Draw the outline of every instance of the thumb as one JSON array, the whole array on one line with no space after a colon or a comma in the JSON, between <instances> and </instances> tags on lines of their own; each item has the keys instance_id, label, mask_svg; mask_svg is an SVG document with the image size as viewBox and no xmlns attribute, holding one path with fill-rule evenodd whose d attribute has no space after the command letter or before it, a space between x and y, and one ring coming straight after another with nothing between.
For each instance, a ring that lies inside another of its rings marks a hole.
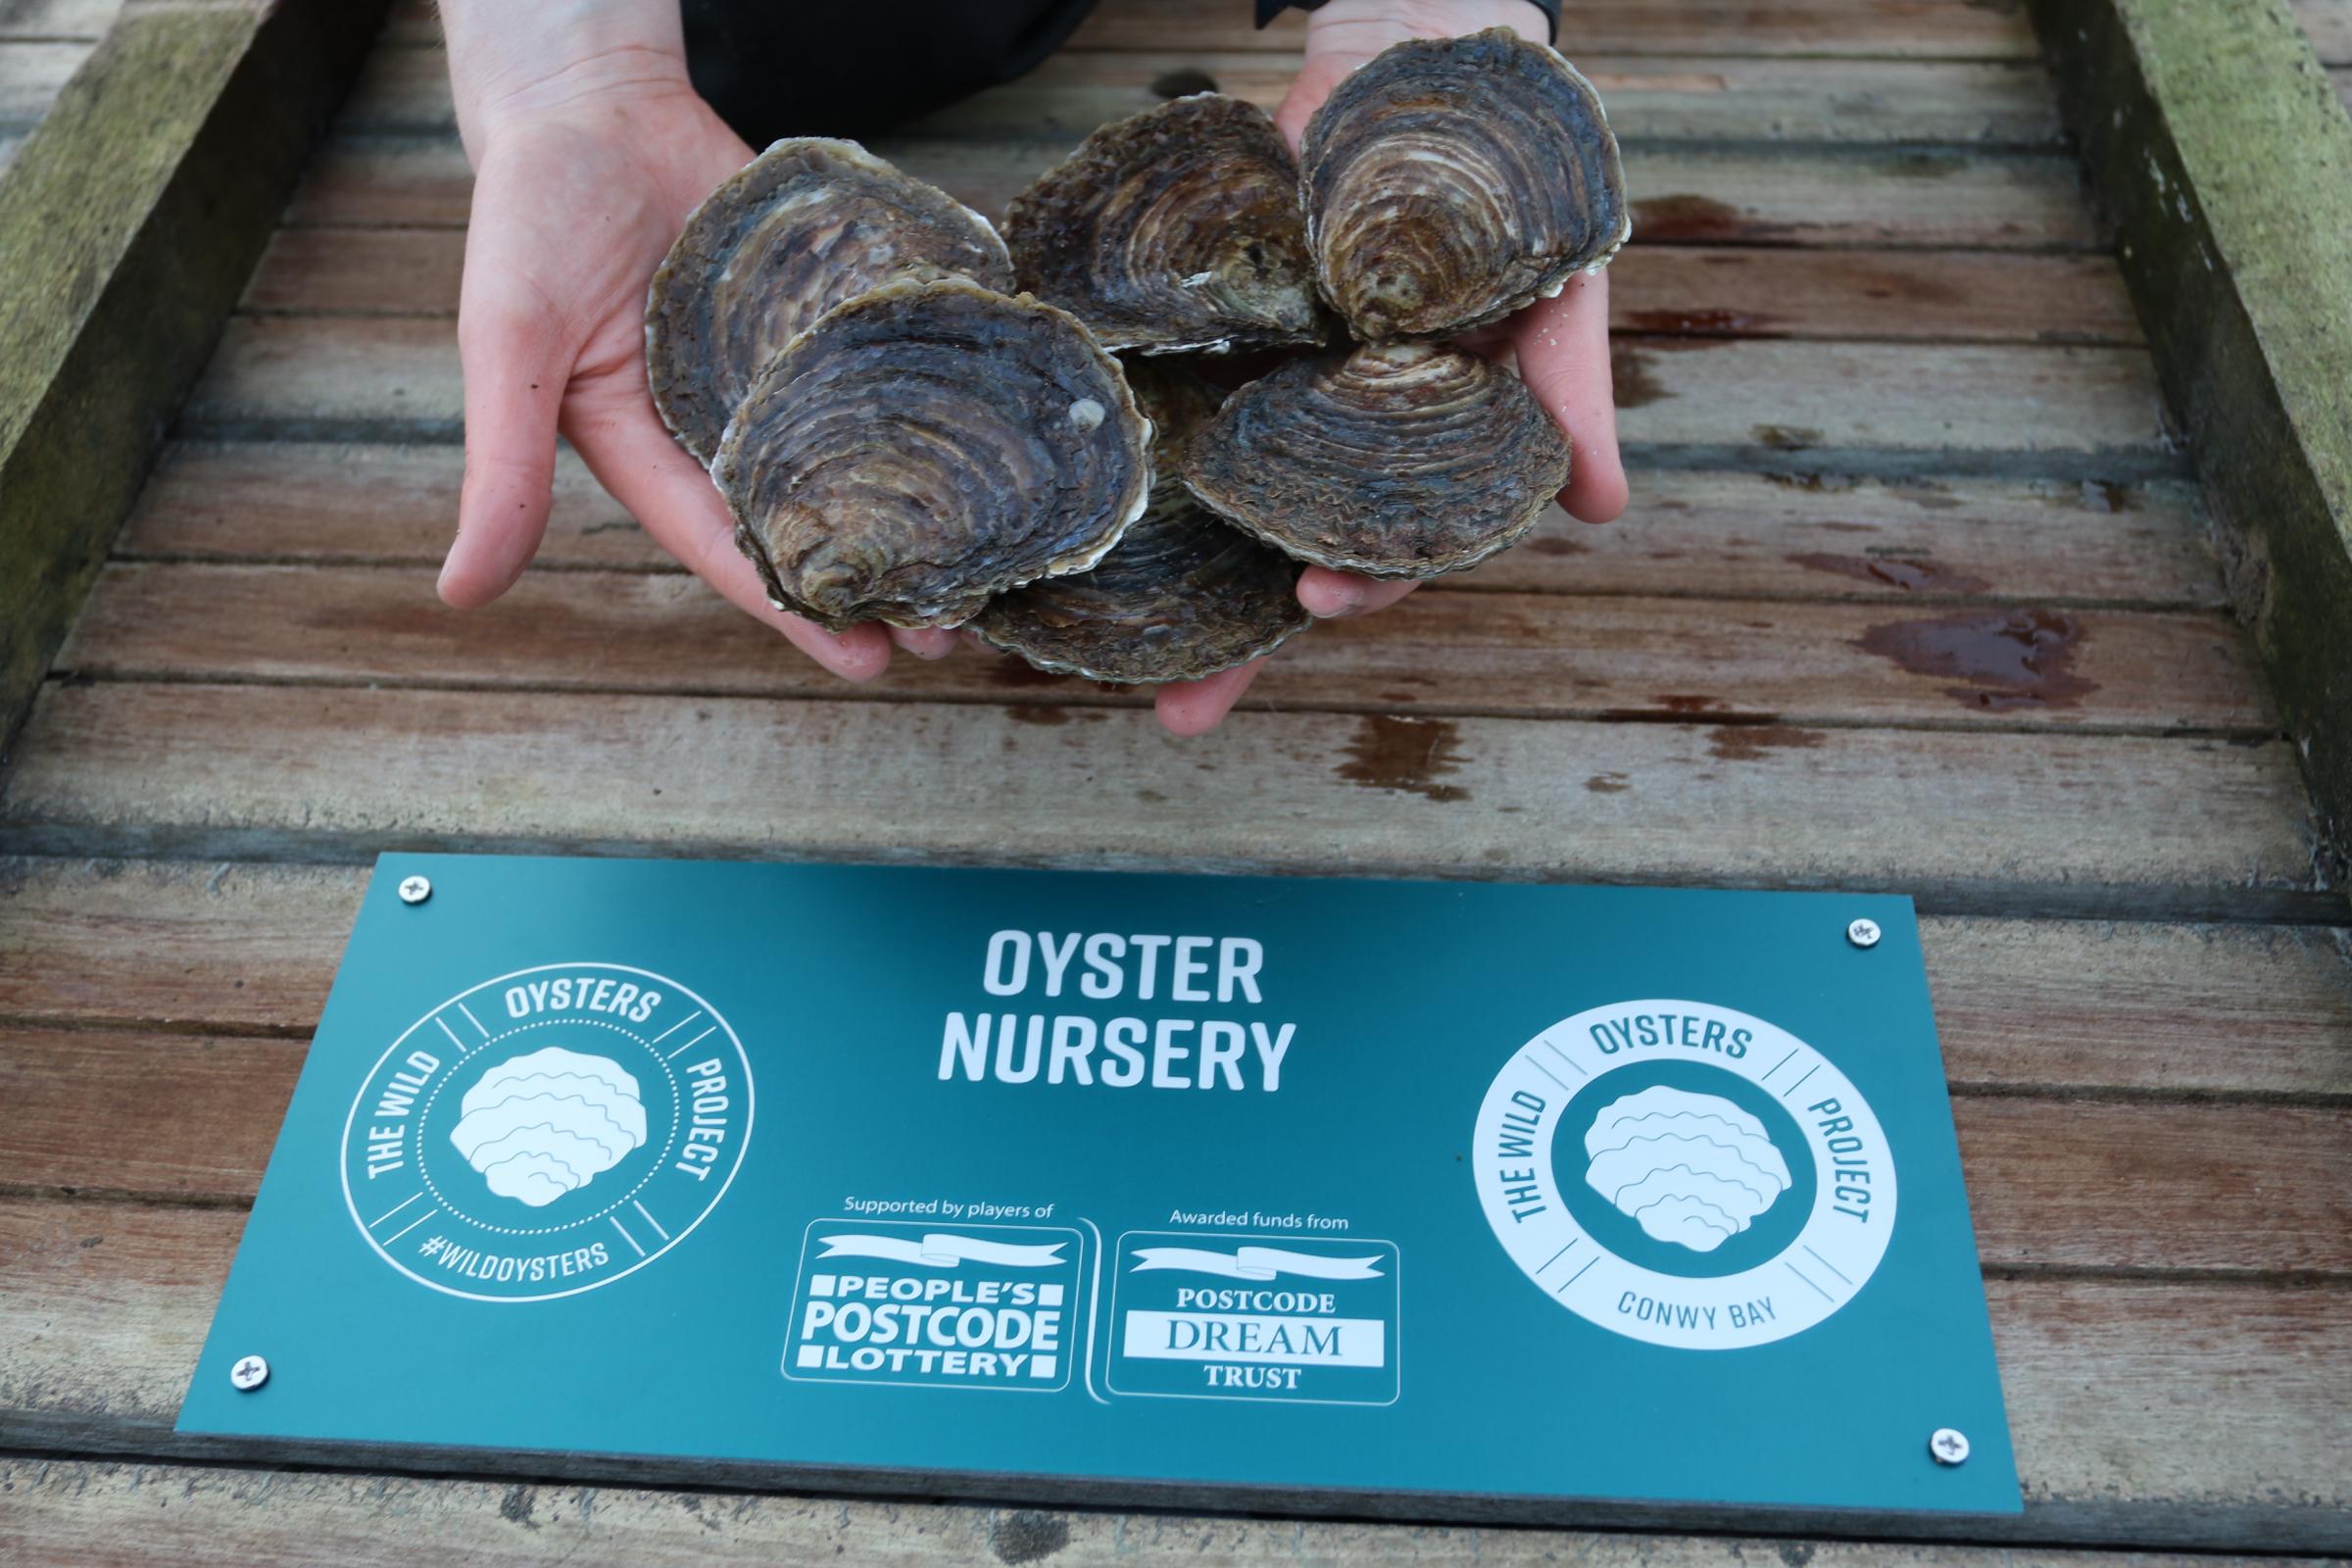
<instances>
[{"instance_id":1,"label":"thumb","mask_svg":"<svg viewBox=\"0 0 2352 1568\"><path fill-rule=\"evenodd\" d=\"M528 289L483 280L476 254L468 256L458 328L464 386L465 467L457 533L439 577L439 596L452 607L472 608L497 599L521 573L540 545L551 508L558 418L576 350L555 311Z\"/></svg>"}]
</instances>

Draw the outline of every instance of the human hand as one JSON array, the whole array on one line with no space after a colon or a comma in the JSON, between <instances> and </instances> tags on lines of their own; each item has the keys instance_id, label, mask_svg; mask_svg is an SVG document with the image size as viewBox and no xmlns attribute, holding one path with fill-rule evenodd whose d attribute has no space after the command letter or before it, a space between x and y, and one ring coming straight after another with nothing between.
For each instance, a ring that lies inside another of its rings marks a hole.
<instances>
[{"instance_id":1,"label":"human hand","mask_svg":"<svg viewBox=\"0 0 2352 1568\"><path fill-rule=\"evenodd\" d=\"M461 131L476 172L458 323L465 389L466 465L458 531L438 582L443 600L469 608L497 599L526 568L548 522L558 430L573 445L602 485L680 563L838 676L863 681L887 666L893 642L928 658L954 647L952 631L894 631L870 623L837 634L771 607L755 569L736 548L728 509L705 469L673 441L651 401L644 366L644 310L650 280L695 206L752 154L689 86L675 0L592 0L565 8L513 5L511 0L443 0Z\"/></svg>"},{"instance_id":2,"label":"human hand","mask_svg":"<svg viewBox=\"0 0 2352 1568\"><path fill-rule=\"evenodd\" d=\"M1592 524L1613 520L1628 503L1627 485L1617 446L1607 340L1606 271L1574 275L1557 299L1539 301L1505 321L1465 338L1466 345L1496 359L1514 356L1522 380L1566 433L1573 450L1572 478L1558 500L1570 514ZM1304 64L1273 118L1296 154L1311 115L1350 71L1406 38L1453 36L1506 24L1536 42L1548 40L1547 19L1526 0L1331 0L1310 17ZM1369 613L1395 604L1418 586L1417 582L1381 580L1311 565L1301 575L1298 591L1301 604L1320 619ZM1261 662L1161 692L1158 704L1161 721L1178 734L1201 733L1218 723L1253 678Z\"/></svg>"}]
</instances>

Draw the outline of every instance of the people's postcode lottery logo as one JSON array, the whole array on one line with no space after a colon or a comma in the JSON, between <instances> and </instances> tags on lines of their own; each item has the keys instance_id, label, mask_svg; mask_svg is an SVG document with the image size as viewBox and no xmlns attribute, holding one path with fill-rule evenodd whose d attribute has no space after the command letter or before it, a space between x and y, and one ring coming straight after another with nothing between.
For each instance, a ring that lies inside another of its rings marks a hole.
<instances>
[{"instance_id":1,"label":"people's postcode lottery logo","mask_svg":"<svg viewBox=\"0 0 2352 1568\"><path fill-rule=\"evenodd\" d=\"M1763 1019L1706 1003L1662 1000L1624 1002L1576 1013L1541 1033L1512 1055L1488 1090L1475 1127L1476 1172L1482 1208L1498 1241L1524 1273L1562 1305L1595 1325L1648 1343L1689 1349L1730 1349L1779 1341L1824 1322L1863 1289L1883 1259L1896 1217L1896 1163L1877 1116L1851 1080L1815 1048Z\"/></svg>"},{"instance_id":2,"label":"people's postcode lottery logo","mask_svg":"<svg viewBox=\"0 0 2352 1568\"><path fill-rule=\"evenodd\" d=\"M402 1274L445 1294L493 1302L543 1300L594 1289L634 1272L683 1241L728 1191L751 1132L755 1100L747 1056L732 1027L702 998L675 981L640 968L601 961L540 965L486 981L436 1005L392 1042L356 1092L344 1130L341 1176L352 1220L372 1249Z\"/></svg>"}]
</instances>

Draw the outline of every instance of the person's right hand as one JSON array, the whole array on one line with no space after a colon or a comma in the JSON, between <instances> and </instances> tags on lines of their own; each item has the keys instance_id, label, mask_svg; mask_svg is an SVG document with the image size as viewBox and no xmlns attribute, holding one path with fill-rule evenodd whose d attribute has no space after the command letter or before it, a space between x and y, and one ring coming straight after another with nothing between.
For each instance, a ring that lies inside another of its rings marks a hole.
<instances>
[{"instance_id":1,"label":"person's right hand","mask_svg":"<svg viewBox=\"0 0 2352 1568\"><path fill-rule=\"evenodd\" d=\"M458 534L439 577L439 595L453 607L477 607L500 596L526 567L546 528L559 430L606 488L681 564L838 675L862 681L886 667L893 642L930 658L954 647L954 633L859 625L838 635L771 606L755 569L734 545L732 521L714 483L663 426L646 387L643 321L649 282L694 207L752 154L690 87L677 39L676 0L593 0L584 8L607 32L546 37L556 10L499 0L450 0L444 7L461 125L475 174L458 328L464 374L466 462Z\"/></svg>"}]
</instances>

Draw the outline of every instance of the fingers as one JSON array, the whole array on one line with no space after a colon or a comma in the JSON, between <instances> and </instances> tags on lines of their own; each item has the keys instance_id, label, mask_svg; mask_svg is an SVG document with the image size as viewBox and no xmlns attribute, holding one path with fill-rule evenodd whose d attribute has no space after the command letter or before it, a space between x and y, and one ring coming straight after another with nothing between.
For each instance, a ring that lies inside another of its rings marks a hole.
<instances>
[{"instance_id":1,"label":"fingers","mask_svg":"<svg viewBox=\"0 0 2352 1568\"><path fill-rule=\"evenodd\" d=\"M1571 478L1559 501L1572 514L1588 522L1607 522L1622 513L1628 501L1628 487L1617 444L1608 339L1607 273L1576 274L1558 298L1536 303L1513 319L1517 361L1522 379L1570 439L1573 451Z\"/></svg>"},{"instance_id":2,"label":"fingers","mask_svg":"<svg viewBox=\"0 0 2352 1568\"><path fill-rule=\"evenodd\" d=\"M918 658L933 662L946 657L957 646L959 639L957 631L952 628L907 629L895 627L889 629L890 640L898 647Z\"/></svg>"},{"instance_id":3,"label":"fingers","mask_svg":"<svg viewBox=\"0 0 2352 1568\"><path fill-rule=\"evenodd\" d=\"M1195 681L1162 686L1155 695L1155 710L1164 729L1178 737L1194 737L1207 732L1221 722L1251 683L1264 662L1263 659Z\"/></svg>"},{"instance_id":4,"label":"fingers","mask_svg":"<svg viewBox=\"0 0 2352 1568\"><path fill-rule=\"evenodd\" d=\"M486 281L495 241L479 253L469 249L458 331L464 381L465 467L456 536L437 584L443 601L463 609L482 605L500 596L525 568L541 540L550 511L558 417L576 349L560 318L531 291L502 280Z\"/></svg>"},{"instance_id":5,"label":"fingers","mask_svg":"<svg viewBox=\"0 0 2352 1568\"><path fill-rule=\"evenodd\" d=\"M1379 611L1395 604L1417 588L1418 582L1374 579L1318 566L1308 566L1299 577L1297 592L1300 605L1319 619L1338 618Z\"/></svg>"},{"instance_id":6,"label":"fingers","mask_svg":"<svg viewBox=\"0 0 2352 1568\"><path fill-rule=\"evenodd\" d=\"M642 391L567 417L566 433L600 482L676 559L747 612L778 631L826 669L848 680L863 681L881 673L889 662L892 643L882 626L867 622L834 634L802 617L772 608L756 569L734 545L732 519L707 472L676 445Z\"/></svg>"}]
</instances>

